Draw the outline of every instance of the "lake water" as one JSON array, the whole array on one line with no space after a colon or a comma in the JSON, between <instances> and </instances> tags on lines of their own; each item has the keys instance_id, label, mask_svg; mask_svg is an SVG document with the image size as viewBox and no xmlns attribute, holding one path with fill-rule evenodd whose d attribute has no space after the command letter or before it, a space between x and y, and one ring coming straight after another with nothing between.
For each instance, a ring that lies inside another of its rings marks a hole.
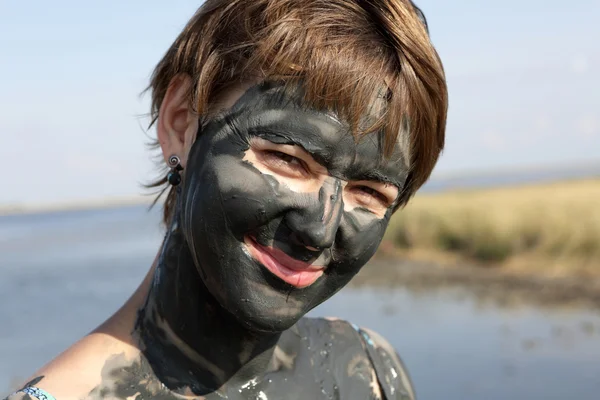
<instances>
[{"instance_id":1,"label":"lake water","mask_svg":"<svg viewBox=\"0 0 600 400\"><path fill-rule=\"evenodd\" d=\"M338 316L378 331L388 338L402 356L410 371L420 400L511 399L538 400L562 399L597 400L600 396L600 310L577 308L559 309L524 306L509 309L482 303L463 289L450 289L414 292L409 288L345 289L311 313L315 316ZM0 217L0 395L96 326L118 308L138 285L149 267L161 238L158 212L147 213L143 207Z\"/></svg>"}]
</instances>

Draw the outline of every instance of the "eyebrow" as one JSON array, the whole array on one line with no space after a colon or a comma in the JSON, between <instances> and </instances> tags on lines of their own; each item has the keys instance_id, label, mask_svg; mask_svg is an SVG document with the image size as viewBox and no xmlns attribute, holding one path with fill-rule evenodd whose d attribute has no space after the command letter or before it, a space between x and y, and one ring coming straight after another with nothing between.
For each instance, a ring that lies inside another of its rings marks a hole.
<instances>
[{"instance_id":1,"label":"eyebrow","mask_svg":"<svg viewBox=\"0 0 600 400\"><path fill-rule=\"evenodd\" d=\"M366 173L349 173L348 179L354 181L363 181L374 182L385 185L391 185L395 187L399 191L404 187L404 183L398 180L394 179L390 179L377 172L379 170L375 169Z\"/></svg>"},{"instance_id":2,"label":"eyebrow","mask_svg":"<svg viewBox=\"0 0 600 400\"><path fill-rule=\"evenodd\" d=\"M280 134L276 132L271 130L266 129L264 130L260 130L261 135L254 135L259 138L270 142L276 145L285 146L289 146L298 147L306 156L310 158L310 162L317 164L326 170L328 170L325 164L314 157L314 153L308 150L300 143L292 139L289 140ZM272 140L273 136L281 137L286 140L282 143L277 142ZM253 129L249 129L247 132L256 133Z\"/></svg>"},{"instance_id":3,"label":"eyebrow","mask_svg":"<svg viewBox=\"0 0 600 400\"><path fill-rule=\"evenodd\" d=\"M293 138L289 138L277 130L271 127L267 127L258 125L256 126L248 126L247 132L259 137L264 137L262 136L270 137L275 136L284 140L281 142L272 142L278 144L296 145L302 148L306 153L310 154L314 153L305 148L303 144Z\"/></svg>"},{"instance_id":4,"label":"eyebrow","mask_svg":"<svg viewBox=\"0 0 600 400\"><path fill-rule=\"evenodd\" d=\"M246 130L251 134L268 140L276 144L287 145L292 145L300 147L308 155L312 157L315 162L325 167L326 167L324 160L328 154L325 153L307 149L301 141L281 133L281 131L271 125L267 126L258 124L256 125L248 125ZM301 128L297 130L301 133L303 132L311 133L309 129L303 129ZM282 142L270 140L268 138L274 138L272 137L281 138Z\"/></svg>"},{"instance_id":5,"label":"eyebrow","mask_svg":"<svg viewBox=\"0 0 600 400\"><path fill-rule=\"evenodd\" d=\"M276 144L287 145L292 145L300 147L312 160L330 171L325 160L329 154L326 152L321 152L307 149L299 140L282 134L281 129L281 121L269 121L265 124L263 121L251 120L240 118L243 114L231 113L231 110L224 110L216 115L213 120L230 121L239 129L242 128L248 132ZM367 181L376 182L382 184L390 184L396 187L400 193L404 185L406 178L404 173L398 178L387 176L382 168L377 167L366 172L359 172L352 169L344 172L344 176L339 178L350 181ZM299 133L304 133L311 135L320 136L321 133L315 130L315 127L309 127L302 125L293 127ZM342 124L329 113L324 114L337 123ZM274 137L281 138L281 142L270 140Z\"/></svg>"}]
</instances>

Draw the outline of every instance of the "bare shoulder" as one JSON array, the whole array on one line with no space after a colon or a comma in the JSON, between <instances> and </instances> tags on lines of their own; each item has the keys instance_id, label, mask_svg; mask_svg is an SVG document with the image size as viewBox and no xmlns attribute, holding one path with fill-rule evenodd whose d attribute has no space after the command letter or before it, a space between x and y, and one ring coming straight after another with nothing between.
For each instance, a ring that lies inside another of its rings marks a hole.
<instances>
[{"instance_id":1,"label":"bare shoulder","mask_svg":"<svg viewBox=\"0 0 600 400\"><path fill-rule=\"evenodd\" d=\"M416 398L411 380L406 367L397 352L387 339L378 333L370 329L362 327L357 330L364 340L367 352L377 375L378 380L381 390L385 394L385 398L389 400L395 399L402 400L413 400Z\"/></svg>"},{"instance_id":2,"label":"bare shoulder","mask_svg":"<svg viewBox=\"0 0 600 400\"><path fill-rule=\"evenodd\" d=\"M111 365L119 361L122 366L136 355L124 345L108 335L94 333L83 338L46 365L39 369L28 382L22 385L21 389L8 396L3 400L77 400L91 398L92 391L103 382L103 375L107 365Z\"/></svg>"}]
</instances>

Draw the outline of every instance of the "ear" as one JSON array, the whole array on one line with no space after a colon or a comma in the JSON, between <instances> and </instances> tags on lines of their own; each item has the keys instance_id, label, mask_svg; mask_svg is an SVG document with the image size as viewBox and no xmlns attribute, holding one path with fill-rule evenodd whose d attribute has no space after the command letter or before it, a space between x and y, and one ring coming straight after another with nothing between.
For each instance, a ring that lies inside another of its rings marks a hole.
<instances>
[{"instance_id":1,"label":"ear","mask_svg":"<svg viewBox=\"0 0 600 400\"><path fill-rule=\"evenodd\" d=\"M183 73L174 77L169 84L168 88L161 104L157 121L157 137L166 163L171 155L175 155L179 157L181 161L181 166L185 168L189 151L193 142L194 142L198 127L198 119L191 107L188 96L191 85L191 78Z\"/></svg>"}]
</instances>

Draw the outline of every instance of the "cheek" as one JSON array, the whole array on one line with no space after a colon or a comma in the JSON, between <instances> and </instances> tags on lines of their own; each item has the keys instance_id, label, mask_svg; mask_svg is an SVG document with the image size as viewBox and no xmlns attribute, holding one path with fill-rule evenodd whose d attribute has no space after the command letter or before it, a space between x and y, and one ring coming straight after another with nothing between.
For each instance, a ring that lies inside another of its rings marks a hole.
<instances>
[{"instance_id":1,"label":"cheek","mask_svg":"<svg viewBox=\"0 0 600 400\"><path fill-rule=\"evenodd\" d=\"M201 178L209 189L201 189L200 196L205 197L209 203L203 213L222 216L222 221L226 222L229 231L238 236L267 223L283 213L299 201L302 195L289 190L289 188L270 175L263 174L248 162L233 156L219 155L213 159L211 170Z\"/></svg>"},{"instance_id":2,"label":"cheek","mask_svg":"<svg viewBox=\"0 0 600 400\"><path fill-rule=\"evenodd\" d=\"M238 197L242 195L254 200L259 199L266 194L272 194L275 188L259 173L252 166L245 162L231 156L219 156L214 159L213 173L215 177L215 190L219 191L223 199L227 200Z\"/></svg>"},{"instance_id":3,"label":"cheek","mask_svg":"<svg viewBox=\"0 0 600 400\"><path fill-rule=\"evenodd\" d=\"M382 239L388 222L387 218L378 218L369 213L356 208L354 211L345 212L336 242L338 251L343 253L344 258L360 266L364 265L374 254Z\"/></svg>"}]
</instances>

